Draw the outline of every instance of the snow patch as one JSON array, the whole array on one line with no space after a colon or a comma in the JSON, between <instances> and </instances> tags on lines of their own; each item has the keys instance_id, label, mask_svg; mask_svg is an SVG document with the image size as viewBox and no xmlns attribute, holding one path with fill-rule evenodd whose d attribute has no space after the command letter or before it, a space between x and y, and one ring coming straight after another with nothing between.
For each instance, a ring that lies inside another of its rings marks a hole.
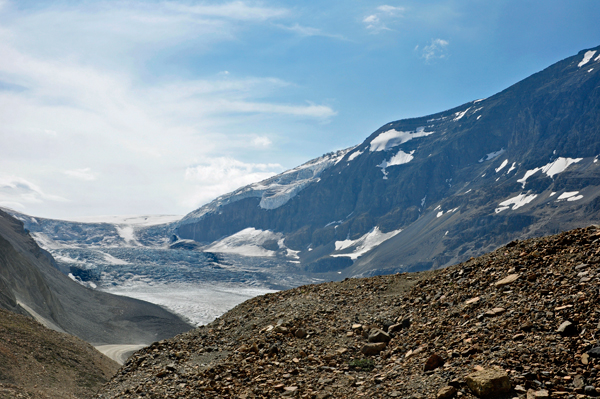
<instances>
[{"instance_id":1,"label":"snow patch","mask_svg":"<svg viewBox=\"0 0 600 399\"><path fill-rule=\"evenodd\" d=\"M260 198L259 206L263 209L275 209L284 205L306 187L311 184L320 181L320 175L326 170L341 161L345 155L356 148L356 146L328 154L312 160L295 168L257 183L251 184L219 197L207 204L185 216L178 224L180 226L196 222L208 214L218 212L219 208L246 198Z\"/></svg>"},{"instance_id":2,"label":"snow patch","mask_svg":"<svg viewBox=\"0 0 600 399\"><path fill-rule=\"evenodd\" d=\"M504 160L502 164L499 167L495 169L496 173L497 173L502 170L502 169L508 165L508 159L507 159L505 160Z\"/></svg>"},{"instance_id":3,"label":"snow patch","mask_svg":"<svg viewBox=\"0 0 600 399\"><path fill-rule=\"evenodd\" d=\"M275 233L268 230L261 230L253 228L247 228L232 235L215 242L203 250L206 252L227 253L232 253L252 257L272 257L276 255L275 251L266 249L262 246L268 241L274 240L278 242L278 246L282 248L283 242L281 233Z\"/></svg>"},{"instance_id":4,"label":"snow patch","mask_svg":"<svg viewBox=\"0 0 600 399\"><path fill-rule=\"evenodd\" d=\"M526 172L523 178L517 180L517 182L522 183L522 186L524 189L527 179L539 171L541 171L552 179L554 175L564 172L571 164L580 162L584 158L567 158L559 157L554 161L545 165L542 167L535 168Z\"/></svg>"},{"instance_id":5,"label":"snow patch","mask_svg":"<svg viewBox=\"0 0 600 399\"><path fill-rule=\"evenodd\" d=\"M510 205L513 205L511 210L515 210L529 203L535 199L539 195L535 194L528 195L524 194L519 194L519 195L499 203L499 207L495 209L495 213L499 213L505 210L510 208Z\"/></svg>"},{"instance_id":6,"label":"snow patch","mask_svg":"<svg viewBox=\"0 0 600 399\"><path fill-rule=\"evenodd\" d=\"M137 240L135 236L135 231L133 225L128 225L130 226L115 226L115 228L120 237L124 240L127 244L135 246L139 246L141 245Z\"/></svg>"},{"instance_id":7,"label":"snow patch","mask_svg":"<svg viewBox=\"0 0 600 399\"><path fill-rule=\"evenodd\" d=\"M590 68L587 72L589 73L593 71L594 69L595 68Z\"/></svg>"},{"instance_id":8,"label":"snow patch","mask_svg":"<svg viewBox=\"0 0 600 399\"><path fill-rule=\"evenodd\" d=\"M436 216L437 218L441 217L444 213L444 211L442 210L438 212Z\"/></svg>"},{"instance_id":9,"label":"snow patch","mask_svg":"<svg viewBox=\"0 0 600 399\"><path fill-rule=\"evenodd\" d=\"M578 195L580 191L574 191L572 192L564 192L557 198L557 202L558 201L566 199L568 201L575 201L579 200L583 198L583 195Z\"/></svg>"},{"instance_id":10,"label":"snow patch","mask_svg":"<svg viewBox=\"0 0 600 399\"><path fill-rule=\"evenodd\" d=\"M455 113L454 115L457 116L452 120L455 121L455 122L463 118L466 114L471 108L472 107L470 107L465 110L466 111L460 112L460 111Z\"/></svg>"},{"instance_id":11,"label":"snow patch","mask_svg":"<svg viewBox=\"0 0 600 399\"><path fill-rule=\"evenodd\" d=\"M363 151L355 151L348 157L348 161L352 161L353 160L362 154L363 154Z\"/></svg>"},{"instance_id":12,"label":"snow patch","mask_svg":"<svg viewBox=\"0 0 600 399\"><path fill-rule=\"evenodd\" d=\"M386 169L387 167L400 165L408 163L414 159L413 153L414 155L415 150L411 151L410 153L406 153L400 149L397 154L392 157L389 161L383 160L377 167L381 168L385 178L387 178L387 173Z\"/></svg>"},{"instance_id":13,"label":"snow patch","mask_svg":"<svg viewBox=\"0 0 600 399\"><path fill-rule=\"evenodd\" d=\"M330 255L333 257L348 257L354 260L366 253L377 246L401 232L401 229L393 231L387 233L383 233L380 231L378 225L369 232L356 240L335 241L335 247L336 251L341 251L349 249L353 249L354 252Z\"/></svg>"},{"instance_id":14,"label":"snow patch","mask_svg":"<svg viewBox=\"0 0 600 399\"><path fill-rule=\"evenodd\" d=\"M503 154L506 151L502 148L500 150L486 154L486 156L482 158L478 161L480 163L494 159L499 156Z\"/></svg>"},{"instance_id":15,"label":"snow patch","mask_svg":"<svg viewBox=\"0 0 600 399\"><path fill-rule=\"evenodd\" d=\"M584 56L583 60L578 64L579 69L580 68L589 62L592 58L596 52L595 50L590 50L585 53Z\"/></svg>"},{"instance_id":16,"label":"snow patch","mask_svg":"<svg viewBox=\"0 0 600 399\"><path fill-rule=\"evenodd\" d=\"M513 162L513 163L509 169L506 173L508 174L512 171L516 169L516 162Z\"/></svg>"},{"instance_id":17,"label":"snow patch","mask_svg":"<svg viewBox=\"0 0 600 399\"><path fill-rule=\"evenodd\" d=\"M413 132L396 131L395 128L382 133L372 140L370 144L370 150L371 152L388 150L411 140L415 138L424 137L432 134L435 132L429 132L425 131L425 127L419 127Z\"/></svg>"}]
</instances>

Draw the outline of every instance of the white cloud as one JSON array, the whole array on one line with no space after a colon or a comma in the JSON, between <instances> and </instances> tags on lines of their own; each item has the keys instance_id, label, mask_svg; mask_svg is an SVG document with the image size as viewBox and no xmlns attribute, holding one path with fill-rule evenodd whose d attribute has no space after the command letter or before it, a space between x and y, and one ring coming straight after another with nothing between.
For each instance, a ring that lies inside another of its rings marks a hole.
<instances>
[{"instance_id":1,"label":"white cloud","mask_svg":"<svg viewBox=\"0 0 600 399\"><path fill-rule=\"evenodd\" d=\"M165 3L167 9L177 10L176 11L210 17L217 17L241 20L254 20L263 21L269 19L282 17L290 12L282 8L274 8L251 6L242 1L236 1L218 5L198 5L190 6L175 2Z\"/></svg>"},{"instance_id":2,"label":"white cloud","mask_svg":"<svg viewBox=\"0 0 600 399\"><path fill-rule=\"evenodd\" d=\"M266 179L275 175L283 171L283 167L278 164L266 164L246 163L227 157L211 158L197 165L188 167L185 172L185 180L196 185L196 189L194 193L183 200L185 205L191 207L197 207L214 199L220 195L230 192L240 187Z\"/></svg>"},{"instance_id":3,"label":"white cloud","mask_svg":"<svg viewBox=\"0 0 600 399\"><path fill-rule=\"evenodd\" d=\"M200 60L212 46L226 40L237 41L249 24L273 24L273 20L288 14L284 9L263 7L247 2L231 2L220 5L194 7L175 2L153 4L132 2L83 2L52 4L38 9L7 6L0 10L0 137L0 170L17 171L25 180L40 182L69 198L70 207L53 206L63 214L115 213L114 208L135 204L119 213L143 212L187 211L177 203L179 198L195 197L202 200L224 189L235 189L240 182L262 178L273 173L256 167L249 169L240 167L235 170L246 175L202 189L199 181L185 185L181 171L195 159L243 153L251 140L258 149L270 146L269 127L289 123L320 123L336 115L336 111L326 104L312 103L303 98L291 100L303 87L276 77L239 76L239 72L224 65L213 72L198 73L195 69L160 74L152 69L155 59L171 58L173 49L192 48ZM52 197L28 185L29 191L4 188L2 202L22 205L48 203ZM80 190L80 180L88 181L104 176L101 192ZM248 134L261 123L261 138ZM144 201L149 202L145 211L140 206ZM307 30L306 34L324 33Z\"/></svg>"},{"instance_id":4,"label":"white cloud","mask_svg":"<svg viewBox=\"0 0 600 399\"><path fill-rule=\"evenodd\" d=\"M392 30L387 27L386 23L393 22L395 18L401 16L405 9L402 7L398 7L387 5L381 5L376 8L377 12L367 16L363 19L363 23L365 23L367 29L368 29L373 33L378 33L384 30Z\"/></svg>"},{"instance_id":5,"label":"white cloud","mask_svg":"<svg viewBox=\"0 0 600 399\"><path fill-rule=\"evenodd\" d=\"M83 168L81 169L77 169L64 171L64 174L79 180L87 181L91 181L96 180L96 174L91 171L91 168Z\"/></svg>"},{"instance_id":6,"label":"white cloud","mask_svg":"<svg viewBox=\"0 0 600 399\"><path fill-rule=\"evenodd\" d=\"M345 40L345 36L337 34L332 34L325 32L321 29L312 27L302 26L297 23L295 25L289 26L278 24L276 26L282 29L290 31L302 36L308 37L317 36L327 37Z\"/></svg>"},{"instance_id":7,"label":"white cloud","mask_svg":"<svg viewBox=\"0 0 600 399\"><path fill-rule=\"evenodd\" d=\"M448 55L447 50L449 43L447 40L436 38L438 39L432 39L430 43L424 47L421 53L421 57L428 62L432 61L436 59L440 59L447 58ZM414 49L418 50L419 46Z\"/></svg>"},{"instance_id":8,"label":"white cloud","mask_svg":"<svg viewBox=\"0 0 600 399\"><path fill-rule=\"evenodd\" d=\"M377 10L381 11L388 14L393 14L402 12L405 10L404 7L398 7L387 5L383 5L378 7L377 6Z\"/></svg>"},{"instance_id":9,"label":"white cloud","mask_svg":"<svg viewBox=\"0 0 600 399\"><path fill-rule=\"evenodd\" d=\"M41 188L25 179L15 176L0 176L0 206L8 207L23 211L26 210L28 205L40 203L47 201L58 201L62 202L67 200L59 196L44 193L44 192Z\"/></svg>"},{"instance_id":10,"label":"white cloud","mask_svg":"<svg viewBox=\"0 0 600 399\"><path fill-rule=\"evenodd\" d=\"M256 147L268 147L272 144L271 140L267 137L263 136L257 136L252 139L252 144Z\"/></svg>"}]
</instances>

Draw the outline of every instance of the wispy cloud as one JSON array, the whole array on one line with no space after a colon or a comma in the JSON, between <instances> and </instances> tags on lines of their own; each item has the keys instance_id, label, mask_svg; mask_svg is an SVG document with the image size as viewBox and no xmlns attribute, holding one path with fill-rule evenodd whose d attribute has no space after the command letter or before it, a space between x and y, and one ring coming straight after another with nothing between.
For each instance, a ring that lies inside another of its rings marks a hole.
<instances>
[{"instance_id":1,"label":"wispy cloud","mask_svg":"<svg viewBox=\"0 0 600 399\"><path fill-rule=\"evenodd\" d=\"M275 25L282 29L293 32L300 36L308 37L317 36L333 38L343 40L347 39L342 35L337 34L333 34L326 32L321 29L312 27L302 26L297 23L290 26L279 24Z\"/></svg>"},{"instance_id":2,"label":"wispy cloud","mask_svg":"<svg viewBox=\"0 0 600 399\"><path fill-rule=\"evenodd\" d=\"M257 136L252 139L252 145L259 148L266 148L271 146L272 142L268 137L262 136Z\"/></svg>"},{"instance_id":3,"label":"wispy cloud","mask_svg":"<svg viewBox=\"0 0 600 399\"><path fill-rule=\"evenodd\" d=\"M289 10L282 8L277 8L254 6L249 5L242 1L236 1L223 4L215 5L193 5L193 6L172 2L165 3L165 8L173 10L208 17L217 17L241 20L255 20L262 21L270 19L283 17L289 13Z\"/></svg>"},{"instance_id":4,"label":"wispy cloud","mask_svg":"<svg viewBox=\"0 0 600 399\"><path fill-rule=\"evenodd\" d=\"M185 172L185 179L190 182L196 184L196 192L184 199L185 206L196 207L213 199L221 195L232 191L240 187L272 177L283 170L282 166L277 164L247 163L228 157L219 157L205 160L204 162L188 167Z\"/></svg>"},{"instance_id":5,"label":"wispy cloud","mask_svg":"<svg viewBox=\"0 0 600 399\"><path fill-rule=\"evenodd\" d=\"M40 203L47 201L56 201L63 202L67 200L59 196L48 194L35 184L23 178L15 176L0 176L0 206L8 207L26 212L28 205Z\"/></svg>"},{"instance_id":6,"label":"wispy cloud","mask_svg":"<svg viewBox=\"0 0 600 399\"><path fill-rule=\"evenodd\" d=\"M384 5L377 7L377 11L378 10L384 13L391 14L401 13L405 11L405 8L403 7L398 7L388 5Z\"/></svg>"},{"instance_id":7,"label":"wispy cloud","mask_svg":"<svg viewBox=\"0 0 600 399\"><path fill-rule=\"evenodd\" d=\"M437 38L438 39L433 39L425 46L421 50L418 44L415 48L416 51L420 51L421 57L427 62L431 62L437 59L443 59L448 57L448 51L449 41L443 39Z\"/></svg>"},{"instance_id":8,"label":"wispy cloud","mask_svg":"<svg viewBox=\"0 0 600 399\"><path fill-rule=\"evenodd\" d=\"M391 30L386 24L392 21L397 17L403 16L404 8L387 5L381 5L376 8L376 12L367 16L363 18L363 22L368 30L369 30L373 33L378 33L384 30Z\"/></svg>"},{"instance_id":9,"label":"wispy cloud","mask_svg":"<svg viewBox=\"0 0 600 399\"><path fill-rule=\"evenodd\" d=\"M105 198L128 198L135 189L137 198L154 196L159 192L163 203L175 202L180 198L194 198L194 205L211 200L214 193L236 188L239 184L270 176L276 168L261 170L259 164L231 169L228 162L210 162L213 172L222 167L221 175L232 177L231 183L219 182L202 191L201 180L185 179L181 171L197 157L217 157L245 151L250 136L254 148L267 148L272 144L266 135L254 137L241 127L250 120L254 124L266 121L274 124L297 121L322 123L337 115L332 107L289 95L300 88L296 83L272 76L242 76L234 72L201 72L177 64L178 73L156 71L156 59L170 59L172 51L193 47L195 57L203 57L214 45L227 41L236 42L250 26L262 24L269 28L289 14L288 9L268 7L256 3L236 1L212 5L193 5L181 2L152 3L131 1L127 2L58 3L38 8L19 8L17 3L9 2L0 11L0 105L0 135L4 138L0 150L0 170L14 170L17 164L24 182L44 181L43 187L57 187L75 203L90 201L90 193L78 190L79 181L92 181L106 175L102 194L95 195L99 204L113 203ZM36 186L16 181L4 185L2 201L23 206L53 199ZM294 24L291 29L306 35L328 35L324 32Z\"/></svg>"},{"instance_id":10,"label":"wispy cloud","mask_svg":"<svg viewBox=\"0 0 600 399\"><path fill-rule=\"evenodd\" d=\"M87 181L92 181L97 179L96 174L92 172L91 168L80 168L82 169L78 169L68 170L64 171L64 174L73 178L80 180Z\"/></svg>"}]
</instances>

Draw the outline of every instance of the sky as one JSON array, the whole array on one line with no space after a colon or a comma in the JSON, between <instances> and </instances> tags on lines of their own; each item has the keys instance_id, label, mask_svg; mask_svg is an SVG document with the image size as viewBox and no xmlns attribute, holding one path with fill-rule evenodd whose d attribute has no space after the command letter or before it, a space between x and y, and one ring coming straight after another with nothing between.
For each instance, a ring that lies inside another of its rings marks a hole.
<instances>
[{"instance_id":1,"label":"sky","mask_svg":"<svg viewBox=\"0 0 600 399\"><path fill-rule=\"evenodd\" d=\"M600 2L595 0L562 1L454 0L439 1L345 0L184 1L0 0L0 205L34 216L67 219L103 215L185 214L227 192L294 167L323 154L359 144L376 129L391 121L439 112L496 93L559 60L600 44Z\"/></svg>"}]
</instances>

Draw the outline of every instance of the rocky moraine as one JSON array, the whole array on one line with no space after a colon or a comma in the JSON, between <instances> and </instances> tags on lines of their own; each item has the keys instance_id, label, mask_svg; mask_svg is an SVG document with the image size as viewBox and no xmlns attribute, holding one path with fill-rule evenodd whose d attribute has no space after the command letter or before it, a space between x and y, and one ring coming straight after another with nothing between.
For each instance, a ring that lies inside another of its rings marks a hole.
<instances>
[{"instance_id":1,"label":"rocky moraine","mask_svg":"<svg viewBox=\"0 0 600 399\"><path fill-rule=\"evenodd\" d=\"M99 398L263 398L281 397L316 398L465 398L497 396L511 398L578 398L600 396L600 227L592 226L547 237L513 242L491 253L442 270L391 275L306 286L254 298L236 307L210 324L167 340L160 341L136 353L98 394Z\"/></svg>"}]
</instances>

